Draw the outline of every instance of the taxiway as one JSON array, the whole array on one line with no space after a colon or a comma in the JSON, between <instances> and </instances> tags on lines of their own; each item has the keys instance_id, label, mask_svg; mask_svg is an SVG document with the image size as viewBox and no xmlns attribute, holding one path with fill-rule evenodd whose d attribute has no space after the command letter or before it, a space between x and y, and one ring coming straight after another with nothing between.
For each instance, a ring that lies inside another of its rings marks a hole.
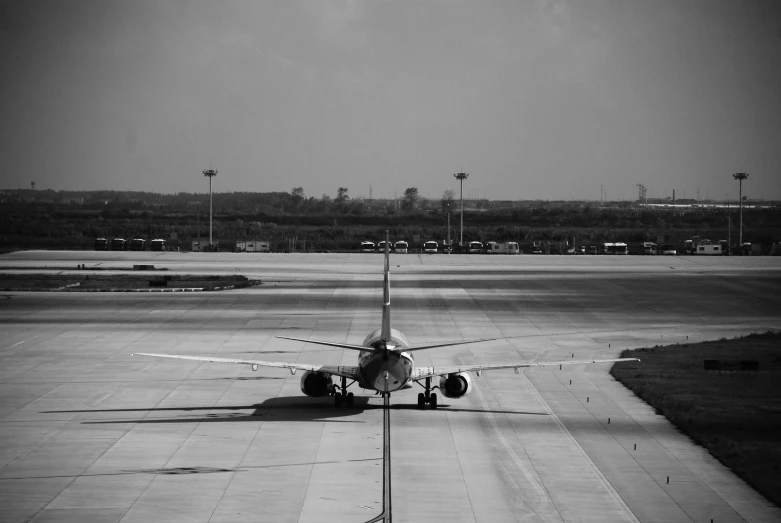
<instances>
[{"instance_id":1,"label":"taxiway","mask_svg":"<svg viewBox=\"0 0 781 523\"><path fill-rule=\"evenodd\" d=\"M159 352L354 365L356 353L273 338L279 334L358 343L379 324L382 257L370 254L215 254L60 252L29 251L0 256L1 271L57 270L85 263L88 268L148 263L175 273L237 273L264 281L260 287L224 292L181 294L6 293L0 300L0 521L172 521L368 521L382 512L384 443L382 398L356 390L356 408L334 410L331 400L303 397L297 376L281 370L131 357L132 352ZM508 521L773 522L781 520L780 512L610 377L607 364L582 367L495 371L474 379L476 392L460 401L441 398L440 410L416 410L417 387L393 394L390 400L392 513L394 521ZM503 336L508 340L415 353L417 365L615 357L625 348L707 340L781 328L781 269L778 258L717 258L569 256L424 256L391 255L392 323L413 343Z\"/></svg>"}]
</instances>

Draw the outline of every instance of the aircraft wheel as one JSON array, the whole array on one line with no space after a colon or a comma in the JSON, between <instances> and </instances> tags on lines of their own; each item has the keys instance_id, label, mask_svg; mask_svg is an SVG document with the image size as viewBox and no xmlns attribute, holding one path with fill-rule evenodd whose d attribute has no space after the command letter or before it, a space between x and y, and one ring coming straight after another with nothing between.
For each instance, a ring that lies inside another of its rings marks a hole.
<instances>
[{"instance_id":1,"label":"aircraft wheel","mask_svg":"<svg viewBox=\"0 0 781 523\"><path fill-rule=\"evenodd\" d=\"M423 393L419 393L418 396L418 408L422 410L423 408L424 410L425 402L425 397Z\"/></svg>"},{"instance_id":2,"label":"aircraft wheel","mask_svg":"<svg viewBox=\"0 0 781 523\"><path fill-rule=\"evenodd\" d=\"M346 406L351 409L354 405L354 393L350 392L346 394Z\"/></svg>"},{"instance_id":3,"label":"aircraft wheel","mask_svg":"<svg viewBox=\"0 0 781 523\"><path fill-rule=\"evenodd\" d=\"M334 404L335 408L340 408L342 405L342 394L338 392L334 394Z\"/></svg>"},{"instance_id":4,"label":"aircraft wheel","mask_svg":"<svg viewBox=\"0 0 781 523\"><path fill-rule=\"evenodd\" d=\"M437 395L433 392L430 396L429 402L431 410L432 409L436 409L437 407Z\"/></svg>"}]
</instances>

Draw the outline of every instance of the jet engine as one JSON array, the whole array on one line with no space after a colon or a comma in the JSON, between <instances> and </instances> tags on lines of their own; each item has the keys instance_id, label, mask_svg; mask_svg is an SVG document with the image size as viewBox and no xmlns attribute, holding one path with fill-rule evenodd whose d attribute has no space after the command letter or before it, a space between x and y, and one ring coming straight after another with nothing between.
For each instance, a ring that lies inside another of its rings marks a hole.
<instances>
[{"instance_id":1,"label":"jet engine","mask_svg":"<svg viewBox=\"0 0 781 523\"><path fill-rule=\"evenodd\" d=\"M448 398L461 398L471 393L472 389L471 379L468 373L464 372L454 373L441 376L440 379L439 387L443 395Z\"/></svg>"},{"instance_id":2,"label":"jet engine","mask_svg":"<svg viewBox=\"0 0 781 523\"><path fill-rule=\"evenodd\" d=\"M302 392L308 396L313 397L321 397L326 396L332 393L334 388L332 375L313 371L305 371L301 377L300 386Z\"/></svg>"}]
</instances>

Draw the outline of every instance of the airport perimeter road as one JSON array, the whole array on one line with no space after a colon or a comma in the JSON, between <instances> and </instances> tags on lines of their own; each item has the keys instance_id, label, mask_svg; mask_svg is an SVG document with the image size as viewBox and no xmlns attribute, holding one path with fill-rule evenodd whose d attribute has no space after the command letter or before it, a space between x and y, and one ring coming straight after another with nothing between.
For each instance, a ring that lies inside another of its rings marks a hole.
<instances>
[{"instance_id":1,"label":"airport perimeter road","mask_svg":"<svg viewBox=\"0 0 781 523\"><path fill-rule=\"evenodd\" d=\"M115 267L148 262L175 272L238 273L265 281L261 286L234 291L184 294L80 293L4 293L0 304L0 522L268 521L273 522L370 521L383 511L385 438L382 398L358 389L355 409L333 409L330 398L307 398L299 390L300 377L281 370L133 357L132 352L156 352L355 365L355 352L273 338L284 335L359 343L380 321L382 257L369 254L217 254L45 252L29 251L0 256L0 272L46 267L59 271L78 264ZM440 398L438 411L415 409L418 387L393 394L390 400L392 519L397 522L498 522L503 521L778 522L781 513L610 378L607 365L489 372L472 379L476 390L463 400ZM740 258L391 255L392 319L413 343L504 336L511 339L414 353L418 365L614 357L621 349L727 337L781 327L781 258Z\"/></svg>"}]
</instances>

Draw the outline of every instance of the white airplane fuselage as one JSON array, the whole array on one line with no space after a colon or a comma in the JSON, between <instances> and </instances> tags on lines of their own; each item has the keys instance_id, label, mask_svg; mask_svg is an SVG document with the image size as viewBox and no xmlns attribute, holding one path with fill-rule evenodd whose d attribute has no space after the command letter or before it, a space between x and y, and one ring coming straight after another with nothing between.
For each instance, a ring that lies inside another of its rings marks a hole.
<instances>
[{"instance_id":1,"label":"white airplane fuselage","mask_svg":"<svg viewBox=\"0 0 781 523\"><path fill-rule=\"evenodd\" d=\"M391 328L391 339L387 341L382 340L382 330L378 329L367 336L362 345L367 347L368 351L360 351L358 359L358 365L360 372L360 384L363 388L372 389L382 392L392 392L403 388L410 382L414 367L414 361L411 354L403 350L410 346L402 332ZM379 348L384 350L374 350Z\"/></svg>"}]
</instances>

